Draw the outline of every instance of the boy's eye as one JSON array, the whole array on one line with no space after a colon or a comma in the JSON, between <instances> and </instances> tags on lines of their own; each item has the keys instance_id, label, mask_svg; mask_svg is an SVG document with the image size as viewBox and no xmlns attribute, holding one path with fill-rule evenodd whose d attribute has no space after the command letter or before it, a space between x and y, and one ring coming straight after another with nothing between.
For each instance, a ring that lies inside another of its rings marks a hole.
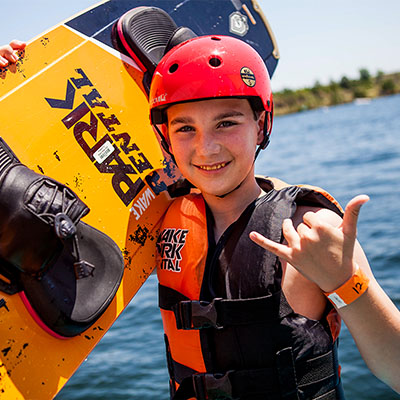
<instances>
[{"instance_id":1,"label":"boy's eye","mask_svg":"<svg viewBox=\"0 0 400 400\"><path fill-rule=\"evenodd\" d=\"M180 132L191 132L193 129L194 128L188 125L186 125L181 127L180 127L175 131Z\"/></svg>"},{"instance_id":2,"label":"boy's eye","mask_svg":"<svg viewBox=\"0 0 400 400\"><path fill-rule=\"evenodd\" d=\"M218 127L222 127L222 128L226 127L230 127L238 124L234 121L223 121L219 123Z\"/></svg>"}]
</instances>

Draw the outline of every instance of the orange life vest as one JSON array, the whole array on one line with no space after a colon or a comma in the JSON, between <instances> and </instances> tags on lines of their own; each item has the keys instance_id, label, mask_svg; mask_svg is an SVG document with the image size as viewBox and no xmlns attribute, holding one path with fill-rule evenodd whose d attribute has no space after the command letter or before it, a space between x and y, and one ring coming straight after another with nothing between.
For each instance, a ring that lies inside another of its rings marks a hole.
<instances>
[{"instance_id":1,"label":"orange life vest","mask_svg":"<svg viewBox=\"0 0 400 400\"><path fill-rule=\"evenodd\" d=\"M193 194L175 199L164 218L158 242L159 260L158 266L159 300L165 334L172 398L177 399L211 399L215 398L238 399L265 399L268 393L273 398L285 398L292 393L306 393L306 398L328 395L320 399L343 398L338 371L336 339L340 329L340 320L335 310L328 305L324 320L314 321L293 312L281 290L282 267L278 258L255 244L247 236L253 229L276 241L282 241L281 226L284 218L292 217L298 204L329 208L340 215L342 211L338 204L328 193L316 188L285 185L275 180L278 191L270 180L260 180L259 184L267 194L253 202L241 216L222 236L217 244L212 245L211 216L201 195Z\"/></svg>"}]
</instances>

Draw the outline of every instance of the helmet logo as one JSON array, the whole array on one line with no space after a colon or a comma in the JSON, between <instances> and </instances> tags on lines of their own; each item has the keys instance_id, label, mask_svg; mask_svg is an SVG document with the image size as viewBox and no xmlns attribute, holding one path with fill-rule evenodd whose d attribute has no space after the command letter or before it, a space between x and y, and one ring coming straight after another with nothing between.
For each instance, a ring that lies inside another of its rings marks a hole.
<instances>
[{"instance_id":1,"label":"helmet logo","mask_svg":"<svg viewBox=\"0 0 400 400\"><path fill-rule=\"evenodd\" d=\"M151 106L156 105L154 104L165 102L166 100L166 98L167 94L162 94L157 97L150 100L152 101L150 102Z\"/></svg>"},{"instance_id":2,"label":"helmet logo","mask_svg":"<svg viewBox=\"0 0 400 400\"><path fill-rule=\"evenodd\" d=\"M256 83L256 78L253 72L250 68L246 67L242 67L240 71L240 74L243 81L246 85L250 87L254 87Z\"/></svg>"},{"instance_id":3,"label":"helmet logo","mask_svg":"<svg viewBox=\"0 0 400 400\"><path fill-rule=\"evenodd\" d=\"M229 31L239 36L245 36L249 30L249 26L247 21L247 17L239 12L240 11L232 12L229 16Z\"/></svg>"}]
</instances>

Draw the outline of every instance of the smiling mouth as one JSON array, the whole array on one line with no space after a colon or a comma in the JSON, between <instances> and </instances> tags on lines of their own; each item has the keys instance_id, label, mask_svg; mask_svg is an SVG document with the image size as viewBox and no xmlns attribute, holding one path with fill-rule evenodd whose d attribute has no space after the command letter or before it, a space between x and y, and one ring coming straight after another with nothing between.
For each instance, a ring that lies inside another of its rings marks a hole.
<instances>
[{"instance_id":1,"label":"smiling mouth","mask_svg":"<svg viewBox=\"0 0 400 400\"><path fill-rule=\"evenodd\" d=\"M208 171L217 170L224 168L228 163L224 163L226 162L212 165L198 165L197 167L202 170Z\"/></svg>"}]
</instances>

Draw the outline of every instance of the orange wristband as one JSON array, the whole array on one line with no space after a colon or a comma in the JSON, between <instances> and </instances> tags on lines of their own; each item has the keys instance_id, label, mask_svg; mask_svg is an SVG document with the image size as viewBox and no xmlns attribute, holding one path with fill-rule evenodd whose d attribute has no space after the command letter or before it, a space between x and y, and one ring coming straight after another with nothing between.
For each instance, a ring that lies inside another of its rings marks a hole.
<instances>
[{"instance_id":1,"label":"orange wristband","mask_svg":"<svg viewBox=\"0 0 400 400\"><path fill-rule=\"evenodd\" d=\"M325 296L331 301L331 303L339 309L348 305L354 301L362 295L367 289L369 285L369 279L357 264L357 268L352 277L341 286L335 290L331 292L324 292Z\"/></svg>"}]
</instances>

